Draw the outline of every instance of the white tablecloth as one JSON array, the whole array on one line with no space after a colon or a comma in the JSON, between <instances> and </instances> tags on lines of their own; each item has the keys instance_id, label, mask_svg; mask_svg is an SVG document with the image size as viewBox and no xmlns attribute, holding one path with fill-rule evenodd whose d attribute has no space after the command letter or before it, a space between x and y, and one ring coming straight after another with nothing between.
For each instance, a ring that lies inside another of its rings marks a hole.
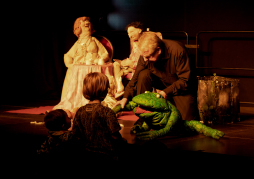
<instances>
[{"instance_id":1,"label":"white tablecloth","mask_svg":"<svg viewBox=\"0 0 254 179\"><path fill-rule=\"evenodd\" d=\"M83 82L84 78L88 73L95 72L99 72L104 74L110 77L113 77L113 65L112 63L108 63L104 65L84 65L76 64L73 66L72 73L68 87L66 96L63 99L60 103L56 105L53 109L67 109L71 111L76 107L80 107L85 105L90 101L83 97ZM113 97L109 97L108 94L105 100L110 101L114 103L116 101Z\"/></svg>"}]
</instances>

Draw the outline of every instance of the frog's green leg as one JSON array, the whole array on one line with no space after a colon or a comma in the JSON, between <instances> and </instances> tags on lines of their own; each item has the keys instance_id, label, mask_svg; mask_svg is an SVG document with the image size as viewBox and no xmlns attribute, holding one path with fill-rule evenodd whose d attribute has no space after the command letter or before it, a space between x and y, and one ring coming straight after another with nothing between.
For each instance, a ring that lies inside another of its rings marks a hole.
<instances>
[{"instance_id":1,"label":"frog's green leg","mask_svg":"<svg viewBox=\"0 0 254 179\"><path fill-rule=\"evenodd\" d=\"M157 130L144 132L138 133L136 135L137 138L143 140L152 140L158 137L164 136L165 135L170 132L175 125L180 117L178 112L173 111L170 113L165 113L165 114L164 118L168 118L168 121L164 128Z\"/></svg>"},{"instance_id":2,"label":"frog's green leg","mask_svg":"<svg viewBox=\"0 0 254 179\"><path fill-rule=\"evenodd\" d=\"M205 135L206 136L211 137L217 139L219 139L224 136L224 133L221 131L214 129L211 128L203 124L198 121L191 120L191 121L184 120L183 122L184 126L187 130L197 131L197 132Z\"/></svg>"}]
</instances>

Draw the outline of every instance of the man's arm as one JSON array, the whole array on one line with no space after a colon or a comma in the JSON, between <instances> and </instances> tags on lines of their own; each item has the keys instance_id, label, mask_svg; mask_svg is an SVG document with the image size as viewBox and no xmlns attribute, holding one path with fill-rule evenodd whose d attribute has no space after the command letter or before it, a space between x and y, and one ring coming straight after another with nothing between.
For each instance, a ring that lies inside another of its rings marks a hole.
<instances>
[{"instance_id":1,"label":"man's arm","mask_svg":"<svg viewBox=\"0 0 254 179\"><path fill-rule=\"evenodd\" d=\"M174 60L175 72L177 76L178 79L169 86L163 90L167 95L178 95L187 90L187 82L189 81L190 75L190 71L191 73L189 62L189 58L186 51L184 50L179 53L176 53L173 58L172 60ZM171 64L172 66L172 63Z\"/></svg>"},{"instance_id":2,"label":"man's arm","mask_svg":"<svg viewBox=\"0 0 254 179\"><path fill-rule=\"evenodd\" d=\"M144 61L142 56L140 56L136 69L132 78L129 82L125 88L125 92L124 93L123 98L127 98L128 100L128 98L133 97L134 93L134 88L138 80L138 78L140 71L141 71L145 69L146 63Z\"/></svg>"}]
</instances>

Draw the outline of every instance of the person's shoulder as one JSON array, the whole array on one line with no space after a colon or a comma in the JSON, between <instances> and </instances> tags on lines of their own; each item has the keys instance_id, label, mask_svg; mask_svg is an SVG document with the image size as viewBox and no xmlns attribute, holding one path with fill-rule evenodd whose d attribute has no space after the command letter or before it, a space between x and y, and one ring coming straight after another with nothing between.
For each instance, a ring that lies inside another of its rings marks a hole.
<instances>
[{"instance_id":1,"label":"person's shoulder","mask_svg":"<svg viewBox=\"0 0 254 179\"><path fill-rule=\"evenodd\" d=\"M101 107L99 108L103 110L107 113L115 114L113 110L109 107L105 106L101 104L99 106Z\"/></svg>"},{"instance_id":2,"label":"person's shoulder","mask_svg":"<svg viewBox=\"0 0 254 179\"><path fill-rule=\"evenodd\" d=\"M107 106L105 106L101 104L99 106L103 109L107 111L110 111L112 109Z\"/></svg>"},{"instance_id":3,"label":"person's shoulder","mask_svg":"<svg viewBox=\"0 0 254 179\"><path fill-rule=\"evenodd\" d=\"M183 43L180 42L175 40L167 39L162 39L162 41L165 45L166 46L170 46L178 48L177 47L179 48L183 48L184 47Z\"/></svg>"},{"instance_id":4,"label":"person's shoulder","mask_svg":"<svg viewBox=\"0 0 254 179\"><path fill-rule=\"evenodd\" d=\"M162 40L165 46L165 48L171 51L172 54L172 52L176 52L180 53L185 51L185 47L181 42L173 40L168 39L164 39Z\"/></svg>"},{"instance_id":5,"label":"person's shoulder","mask_svg":"<svg viewBox=\"0 0 254 179\"><path fill-rule=\"evenodd\" d=\"M92 36L91 37L92 40L97 40L98 42L98 39L96 37Z\"/></svg>"},{"instance_id":6,"label":"person's shoulder","mask_svg":"<svg viewBox=\"0 0 254 179\"><path fill-rule=\"evenodd\" d=\"M93 41L98 44L102 44L101 43L96 37L93 36L91 37L92 41Z\"/></svg>"},{"instance_id":7,"label":"person's shoulder","mask_svg":"<svg viewBox=\"0 0 254 179\"><path fill-rule=\"evenodd\" d=\"M83 112L84 110L85 112L86 105L79 107L76 112L75 117L82 114Z\"/></svg>"},{"instance_id":8,"label":"person's shoulder","mask_svg":"<svg viewBox=\"0 0 254 179\"><path fill-rule=\"evenodd\" d=\"M99 109L99 111L103 110L107 110L110 109L110 108L99 103L96 103L92 104L87 104L86 107L90 108L89 107L94 109L92 110L98 111Z\"/></svg>"},{"instance_id":9,"label":"person's shoulder","mask_svg":"<svg viewBox=\"0 0 254 179\"><path fill-rule=\"evenodd\" d=\"M86 107L86 105L79 107L80 108L76 111L78 112L83 111Z\"/></svg>"}]
</instances>

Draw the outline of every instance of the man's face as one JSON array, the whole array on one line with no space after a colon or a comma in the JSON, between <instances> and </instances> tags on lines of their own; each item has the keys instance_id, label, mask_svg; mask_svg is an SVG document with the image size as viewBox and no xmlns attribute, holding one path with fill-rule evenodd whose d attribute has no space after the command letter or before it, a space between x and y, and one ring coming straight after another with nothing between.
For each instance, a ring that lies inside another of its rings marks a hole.
<instances>
[{"instance_id":1,"label":"man's face","mask_svg":"<svg viewBox=\"0 0 254 179\"><path fill-rule=\"evenodd\" d=\"M155 48L157 49L152 53L153 54L147 55L149 52L145 50L146 51L143 51L142 55L144 59L145 62L148 61L152 63L154 63L158 60L161 53L161 51L160 47Z\"/></svg>"},{"instance_id":2,"label":"man's face","mask_svg":"<svg viewBox=\"0 0 254 179\"><path fill-rule=\"evenodd\" d=\"M140 37L142 30L138 28L136 28L132 26L130 27L128 27L127 32L129 37L132 42L134 42L138 41L139 37Z\"/></svg>"}]
</instances>

